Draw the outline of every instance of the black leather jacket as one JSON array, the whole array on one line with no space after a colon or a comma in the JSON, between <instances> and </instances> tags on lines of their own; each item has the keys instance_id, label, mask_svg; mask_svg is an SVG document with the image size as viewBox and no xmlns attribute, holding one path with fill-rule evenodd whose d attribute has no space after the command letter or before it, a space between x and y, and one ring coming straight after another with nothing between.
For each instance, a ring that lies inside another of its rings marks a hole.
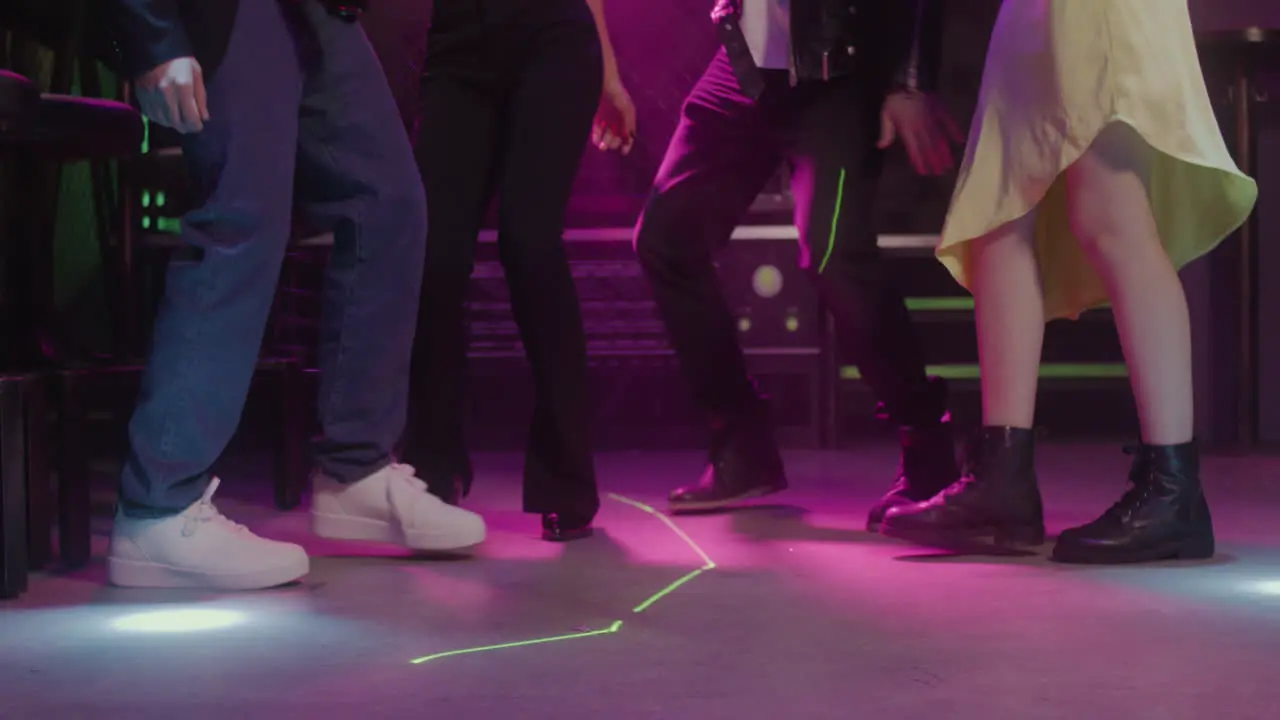
<instances>
[{"instance_id":1,"label":"black leather jacket","mask_svg":"<svg viewBox=\"0 0 1280 720\"><path fill-rule=\"evenodd\" d=\"M164 63L181 57L194 56L201 64L206 80L215 72L225 53L238 7L238 0L104 0L100 0L107 21L112 29L127 77L132 78Z\"/></svg>"},{"instance_id":2,"label":"black leather jacket","mask_svg":"<svg viewBox=\"0 0 1280 720\"><path fill-rule=\"evenodd\" d=\"M925 92L937 90L945 9L944 0L790 0L791 73L793 82L827 80L860 71L870 71L869 77L903 89ZM741 13L741 0L719 0L711 15L744 92L755 98L763 89L763 82L738 23Z\"/></svg>"},{"instance_id":3,"label":"black leather jacket","mask_svg":"<svg viewBox=\"0 0 1280 720\"><path fill-rule=\"evenodd\" d=\"M195 57L200 64L206 81L213 75L225 56L239 6L239 0L96 0L95 4L103 15L102 21L110 28L127 77L133 78L166 62L183 57ZM354 20L366 0L319 0L332 13L349 21ZM297 0L281 0L289 4Z\"/></svg>"}]
</instances>

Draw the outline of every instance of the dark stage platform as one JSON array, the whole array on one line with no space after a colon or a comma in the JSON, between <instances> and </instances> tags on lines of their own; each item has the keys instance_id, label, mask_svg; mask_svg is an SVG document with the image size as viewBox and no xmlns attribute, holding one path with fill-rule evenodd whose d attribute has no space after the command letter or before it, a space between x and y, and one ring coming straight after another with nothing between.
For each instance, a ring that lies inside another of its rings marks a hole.
<instances>
[{"instance_id":1,"label":"dark stage platform","mask_svg":"<svg viewBox=\"0 0 1280 720\"><path fill-rule=\"evenodd\" d=\"M312 575L303 585L267 592L224 596L105 588L100 559L80 575L38 577L27 597L0 607L0 718L288 718L628 719L1073 718L1275 718L1280 691L1273 674L1280 648L1280 459L1211 458L1205 465L1219 536L1219 558L1194 565L1111 568L1056 567L1041 557L993 559L933 555L861 532L865 510L887 481L896 461L888 446L851 451L791 453L792 490L761 507L723 515L671 518L662 514L664 490L698 472L698 454L609 454L599 460L606 498L597 538L561 547L537 540L535 519L518 513L518 456L480 456L480 480L471 504L490 520L491 538L472 560L421 560L384 554L379 548L329 543L310 538L306 512L276 514L250 468L228 468L221 505L227 514L266 535L303 543L315 556ZM1051 531L1093 516L1120 492L1127 460L1115 447L1074 445L1042 448L1041 463Z\"/></svg>"}]
</instances>

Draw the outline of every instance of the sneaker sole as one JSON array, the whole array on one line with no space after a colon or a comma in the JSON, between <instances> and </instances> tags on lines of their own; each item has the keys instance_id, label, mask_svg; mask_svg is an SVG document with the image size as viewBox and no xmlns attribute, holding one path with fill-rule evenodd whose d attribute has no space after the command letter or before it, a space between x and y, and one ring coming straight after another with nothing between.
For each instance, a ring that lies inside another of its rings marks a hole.
<instances>
[{"instance_id":1,"label":"sneaker sole","mask_svg":"<svg viewBox=\"0 0 1280 720\"><path fill-rule=\"evenodd\" d=\"M212 574L150 562L108 557L108 580L110 584L121 587L143 588L202 589L229 591L258 590L281 586L301 579L309 573L309 560L305 555L300 558L279 566L254 570L250 572Z\"/></svg>"},{"instance_id":2,"label":"sneaker sole","mask_svg":"<svg viewBox=\"0 0 1280 720\"><path fill-rule=\"evenodd\" d=\"M419 531L405 532L392 523L355 517L320 514L313 514L313 531L317 535L328 539L373 542L398 545L421 551L452 551L469 549L482 543L487 538L484 525L463 530L439 531Z\"/></svg>"}]
</instances>

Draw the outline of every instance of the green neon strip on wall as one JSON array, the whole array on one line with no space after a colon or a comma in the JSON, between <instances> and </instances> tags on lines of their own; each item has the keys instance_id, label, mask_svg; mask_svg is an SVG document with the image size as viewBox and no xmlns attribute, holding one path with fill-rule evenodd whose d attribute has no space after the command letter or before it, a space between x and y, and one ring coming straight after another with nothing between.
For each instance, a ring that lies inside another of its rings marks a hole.
<instances>
[{"instance_id":1,"label":"green neon strip on wall","mask_svg":"<svg viewBox=\"0 0 1280 720\"><path fill-rule=\"evenodd\" d=\"M908 309L914 311L972 311L974 307L973 297L917 297L905 299L905 303Z\"/></svg>"},{"instance_id":2,"label":"green neon strip on wall","mask_svg":"<svg viewBox=\"0 0 1280 720\"><path fill-rule=\"evenodd\" d=\"M1039 377L1051 379L1095 379L1128 378L1127 366L1122 363L1045 363L1040 366ZM948 364L926 366L927 374L949 379L980 379L979 365L974 364ZM845 380L855 380L861 377L856 367L846 366L840 368L840 379Z\"/></svg>"}]
</instances>

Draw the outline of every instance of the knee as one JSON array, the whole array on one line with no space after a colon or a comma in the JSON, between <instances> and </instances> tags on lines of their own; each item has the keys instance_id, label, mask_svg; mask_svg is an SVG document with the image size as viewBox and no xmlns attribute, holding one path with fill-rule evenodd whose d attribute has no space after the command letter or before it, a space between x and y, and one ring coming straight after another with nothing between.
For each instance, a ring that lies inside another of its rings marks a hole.
<instances>
[{"instance_id":1,"label":"knee","mask_svg":"<svg viewBox=\"0 0 1280 720\"><path fill-rule=\"evenodd\" d=\"M1155 222L1152 216L1146 177L1148 171L1150 150L1140 136L1130 126L1120 123L1111 126L1100 135L1081 158L1066 171L1067 211L1069 227L1084 253L1094 261L1105 261L1113 254L1139 243L1149 242L1157 237Z\"/></svg>"},{"instance_id":2,"label":"knee","mask_svg":"<svg viewBox=\"0 0 1280 720\"><path fill-rule=\"evenodd\" d=\"M368 259L370 254L375 252L387 262L401 264L405 270L421 277L426 260L428 225L427 202L422 191L420 180L377 192L376 200L365 210L376 218L372 224L367 223L363 233L368 235L357 242L362 259Z\"/></svg>"},{"instance_id":3,"label":"knee","mask_svg":"<svg viewBox=\"0 0 1280 720\"><path fill-rule=\"evenodd\" d=\"M428 204L420 177L415 173L411 173L408 180L393 189L384 189L381 194L384 211L399 219L399 223L405 228L405 240L413 246L424 248L428 229Z\"/></svg>"},{"instance_id":4,"label":"knee","mask_svg":"<svg viewBox=\"0 0 1280 720\"><path fill-rule=\"evenodd\" d=\"M282 242L288 236L291 220L287 204L248 200L224 203L212 202L185 215L182 219L182 243L202 248L207 251L226 251L253 254L257 251L272 249L277 244L263 239L278 239Z\"/></svg>"},{"instance_id":5,"label":"knee","mask_svg":"<svg viewBox=\"0 0 1280 720\"><path fill-rule=\"evenodd\" d=\"M678 241L681 226L694 222L693 218L680 211L677 201L670 195L657 190L650 198L640 216L633 235L633 249L641 266L647 271L681 264L688 261L686 254L679 252L680 245Z\"/></svg>"},{"instance_id":6,"label":"knee","mask_svg":"<svg viewBox=\"0 0 1280 720\"><path fill-rule=\"evenodd\" d=\"M1093 263L1106 263L1111 255L1121 250L1125 244L1141 234L1122 218L1123 213L1109 211L1106 207L1087 207L1077 206L1071 208L1069 214L1069 226L1083 254Z\"/></svg>"},{"instance_id":7,"label":"knee","mask_svg":"<svg viewBox=\"0 0 1280 720\"><path fill-rule=\"evenodd\" d=\"M884 275L884 265L882 256L873 238L843 238L839 240L832 240L827 237L815 237L805 234L799 244L797 262L800 269L821 286L829 283L874 282Z\"/></svg>"}]
</instances>

